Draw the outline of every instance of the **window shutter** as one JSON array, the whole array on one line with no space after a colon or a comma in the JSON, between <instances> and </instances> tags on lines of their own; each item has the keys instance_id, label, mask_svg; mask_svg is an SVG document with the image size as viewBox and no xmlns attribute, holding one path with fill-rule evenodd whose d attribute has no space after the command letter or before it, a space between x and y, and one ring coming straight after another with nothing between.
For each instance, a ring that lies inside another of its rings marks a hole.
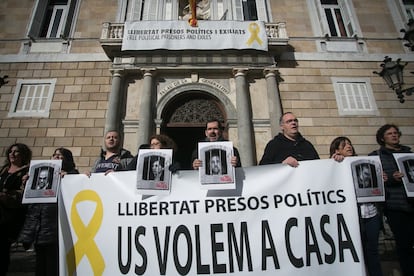
<instances>
[{"instance_id":1,"label":"window shutter","mask_svg":"<svg viewBox=\"0 0 414 276\"><path fill-rule=\"evenodd\" d=\"M267 22L269 21L268 16L267 10L266 0L256 0L256 6L258 18L258 20L262 21Z\"/></svg>"},{"instance_id":2,"label":"window shutter","mask_svg":"<svg viewBox=\"0 0 414 276\"><path fill-rule=\"evenodd\" d=\"M145 1L144 4L142 20L155 20L157 19L158 9L158 1Z\"/></svg>"},{"instance_id":3,"label":"window shutter","mask_svg":"<svg viewBox=\"0 0 414 276\"><path fill-rule=\"evenodd\" d=\"M68 3L68 10L65 22L64 31L63 29L62 37L65 38L69 37L70 35L71 28L74 21L75 12L77 1L78 0L69 0Z\"/></svg>"},{"instance_id":4,"label":"window shutter","mask_svg":"<svg viewBox=\"0 0 414 276\"><path fill-rule=\"evenodd\" d=\"M143 0L135 0L133 6L132 15L130 19L132 21L137 21L142 20L142 16Z\"/></svg>"},{"instance_id":5,"label":"window shutter","mask_svg":"<svg viewBox=\"0 0 414 276\"><path fill-rule=\"evenodd\" d=\"M30 37L36 38L39 37L44 19L47 8L48 2L47 0L39 0L37 4L36 10L32 21L30 29L28 35Z\"/></svg>"},{"instance_id":6,"label":"window shutter","mask_svg":"<svg viewBox=\"0 0 414 276\"><path fill-rule=\"evenodd\" d=\"M244 19L243 13L243 9L242 2L244 0L233 0L234 7L233 11L234 11L233 15L233 19L243 21Z\"/></svg>"},{"instance_id":7,"label":"window shutter","mask_svg":"<svg viewBox=\"0 0 414 276\"><path fill-rule=\"evenodd\" d=\"M405 10L408 18L408 20L413 19L414 19L414 6L407 6Z\"/></svg>"},{"instance_id":8,"label":"window shutter","mask_svg":"<svg viewBox=\"0 0 414 276\"><path fill-rule=\"evenodd\" d=\"M165 20L176 20L178 16L177 17L178 13L176 14L175 15L173 11L174 9L172 1L173 2L172 0L165 0L165 2L163 6L162 4L163 11L163 15L162 19Z\"/></svg>"},{"instance_id":9,"label":"window shutter","mask_svg":"<svg viewBox=\"0 0 414 276\"><path fill-rule=\"evenodd\" d=\"M130 16L129 15L131 8L127 9L128 6L130 6L126 4L128 4L128 0L120 0L118 4L118 9L116 18L116 22L123 22L128 20L126 19Z\"/></svg>"},{"instance_id":10,"label":"window shutter","mask_svg":"<svg viewBox=\"0 0 414 276\"><path fill-rule=\"evenodd\" d=\"M321 32L321 36L330 35L330 33L328 23L324 9L322 8L321 1L319 0L313 0L315 4L317 15L318 16L321 30L322 34Z\"/></svg>"},{"instance_id":11,"label":"window shutter","mask_svg":"<svg viewBox=\"0 0 414 276\"><path fill-rule=\"evenodd\" d=\"M19 79L16 84L15 92L12 100L8 116L11 117L48 117L56 82L56 79L29 80L27 79L23 80Z\"/></svg>"},{"instance_id":12,"label":"window shutter","mask_svg":"<svg viewBox=\"0 0 414 276\"><path fill-rule=\"evenodd\" d=\"M352 16L353 13L350 11L350 7L349 6L345 0L338 0L338 2L341 12L344 23L349 37L356 35L356 31L355 27L353 23L355 19Z\"/></svg>"},{"instance_id":13,"label":"window shutter","mask_svg":"<svg viewBox=\"0 0 414 276\"><path fill-rule=\"evenodd\" d=\"M340 97L342 105L344 111L368 111L373 110L369 100L368 92L364 83L338 83L338 87L340 92Z\"/></svg>"}]
</instances>

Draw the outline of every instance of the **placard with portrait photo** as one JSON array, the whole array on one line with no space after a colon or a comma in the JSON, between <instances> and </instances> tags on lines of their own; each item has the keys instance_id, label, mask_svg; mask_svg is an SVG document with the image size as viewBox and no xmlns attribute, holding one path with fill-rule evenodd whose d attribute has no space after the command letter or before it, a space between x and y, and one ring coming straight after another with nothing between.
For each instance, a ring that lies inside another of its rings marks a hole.
<instances>
[{"instance_id":1,"label":"placard with portrait photo","mask_svg":"<svg viewBox=\"0 0 414 276\"><path fill-rule=\"evenodd\" d=\"M403 173L403 178L402 178L404 186L406 192L408 197L414 197L414 153L400 153L396 154L393 154L395 159L397 162L399 169L399 171Z\"/></svg>"},{"instance_id":2,"label":"placard with portrait photo","mask_svg":"<svg viewBox=\"0 0 414 276\"><path fill-rule=\"evenodd\" d=\"M156 195L169 194L171 189L171 172L169 168L172 163L172 149L143 149L139 151L137 162L137 190L139 194L150 195Z\"/></svg>"},{"instance_id":3,"label":"placard with portrait photo","mask_svg":"<svg viewBox=\"0 0 414 276\"><path fill-rule=\"evenodd\" d=\"M60 175L62 164L62 160L32 160L30 164L29 173L29 178L26 183L22 201L22 203L52 203L57 202L57 197L60 185L61 179L61 175Z\"/></svg>"},{"instance_id":4,"label":"placard with portrait photo","mask_svg":"<svg viewBox=\"0 0 414 276\"><path fill-rule=\"evenodd\" d=\"M350 158L358 159L351 162L351 167L354 185L355 190L358 203L371 202L380 202L385 201L385 194L384 183L382 175L382 168L380 160L378 156L364 156L362 160L360 157L346 157Z\"/></svg>"},{"instance_id":5,"label":"placard with portrait photo","mask_svg":"<svg viewBox=\"0 0 414 276\"><path fill-rule=\"evenodd\" d=\"M202 161L202 165L199 169L199 174L201 187L205 189L235 189L235 170L231 163L231 157L234 155L233 150L233 143L229 141L224 142L200 142L198 145L198 158Z\"/></svg>"}]
</instances>

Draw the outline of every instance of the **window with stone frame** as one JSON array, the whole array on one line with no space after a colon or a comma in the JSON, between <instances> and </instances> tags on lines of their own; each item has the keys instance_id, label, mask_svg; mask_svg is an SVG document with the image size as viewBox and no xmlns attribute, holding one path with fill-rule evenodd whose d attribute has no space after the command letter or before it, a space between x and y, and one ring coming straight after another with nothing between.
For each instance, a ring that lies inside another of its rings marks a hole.
<instances>
[{"instance_id":1,"label":"window with stone frame","mask_svg":"<svg viewBox=\"0 0 414 276\"><path fill-rule=\"evenodd\" d=\"M402 1L404 6L405 10L408 20L411 19L413 19L414 21L414 0L404 0Z\"/></svg>"},{"instance_id":2,"label":"window with stone frame","mask_svg":"<svg viewBox=\"0 0 414 276\"><path fill-rule=\"evenodd\" d=\"M71 29L74 22L76 7L78 0L38 0L29 31L28 36L35 40L40 38L49 39L66 38L70 36Z\"/></svg>"},{"instance_id":3,"label":"window with stone frame","mask_svg":"<svg viewBox=\"0 0 414 276\"><path fill-rule=\"evenodd\" d=\"M378 111L372 89L369 78L339 78L333 77L332 80L338 108L339 115L378 115Z\"/></svg>"},{"instance_id":4,"label":"window with stone frame","mask_svg":"<svg viewBox=\"0 0 414 276\"><path fill-rule=\"evenodd\" d=\"M414 20L414 0L387 0L388 7L392 18L396 28L396 31L400 33L400 31L400 30L405 29L403 30L408 30L408 24L410 19ZM402 47L404 48L406 52L411 52L411 50L407 47ZM401 41L402 45L406 43L406 41L402 40ZM404 34L400 34L402 38L403 35Z\"/></svg>"},{"instance_id":5,"label":"window with stone frame","mask_svg":"<svg viewBox=\"0 0 414 276\"><path fill-rule=\"evenodd\" d=\"M197 16L198 20L256 20L269 21L269 10L268 0L197 0ZM133 0L121 0L122 9L127 12L121 13L120 18L125 18L125 20L188 20L191 15L191 11L188 0L163 0L155 1Z\"/></svg>"},{"instance_id":6,"label":"window with stone frame","mask_svg":"<svg viewBox=\"0 0 414 276\"><path fill-rule=\"evenodd\" d=\"M11 117L48 117L56 83L56 79L27 80L18 80L16 86L15 92L12 100L8 116Z\"/></svg>"},{"instance_id":7,"label":"window with stone frame","mask_svg":"<svg viewBox=\"0 0 414 276\"><path fill-rule=\"evenodd\" d=\"M352 37L361 33L354 9L352 5L352 1L344 0L308 0L309 5L316 14L316 17L311 17L314 18L314 23L320 31L320 36L341 37Z\"/></svg>"},{"instance_id":8,"label":"window with stone frame","mask_svg":"<svg viewBox=\"0 0 414 276\"><path fill-rule=\"evenodd\" d=\"M235 1L236 19L237 20L243 20L247 21L252 20L259 20L267 22L269 21L269 17L268 15L270 11L269 8L268 1L264 0L242 0L240 4L240 1ZM241 3L241 7L240 9L240 5Z\"/></svg>"}]
</instances>

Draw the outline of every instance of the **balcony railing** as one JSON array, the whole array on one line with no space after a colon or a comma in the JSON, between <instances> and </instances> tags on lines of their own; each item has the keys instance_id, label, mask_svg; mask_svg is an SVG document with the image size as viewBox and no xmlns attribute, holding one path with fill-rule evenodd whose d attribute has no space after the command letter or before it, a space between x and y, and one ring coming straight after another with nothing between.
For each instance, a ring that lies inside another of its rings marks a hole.
<instances>
[{"instance_id":1,"label":"balcony railing","mask_svg":"<svg viewBox=\"0 0 414 276\"><path fill-rule=\"evenodd\" d=\"M124 31L124 23L113 23L107 22L103 23L103 27L100 40L101 40L101 44L109 44L114 46L118 44L121 45ZM271 46L283 45L287 45L289 39L287 35L286 27L286 23L280 22L282 23L265 23L266 31L268 38L268 45Z\"/></svg>"}]
</instances>

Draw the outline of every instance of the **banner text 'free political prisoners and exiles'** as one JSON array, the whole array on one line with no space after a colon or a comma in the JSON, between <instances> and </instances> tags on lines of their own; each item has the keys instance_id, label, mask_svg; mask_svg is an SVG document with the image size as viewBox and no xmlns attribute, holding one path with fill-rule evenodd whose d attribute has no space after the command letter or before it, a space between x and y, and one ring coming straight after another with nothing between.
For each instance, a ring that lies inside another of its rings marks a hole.
<instances>
[{"instance_id":1,"label":"banner text 'free political prisoners and exiles'","mask_svg":"<svg viewBox=\"0 0 414 276\"><path fill-rule=\"evenodd\" d=\"M303 161L297 169L282 165L271 165L236 169L237 188L233 190L202 190L199 185L197 171L181 171L173 177L171 194L167 196L143 196L136 193L135 188L136 171L108 174L93 174L90 179L83 175L69 175L64 178L61 185L60 214L61 229L60 248L61 275L72 275L75 269L78 275L196 275L203 274L272 275L276 272L280 275L364 275L364 265L360 239L355 196L349 164L345 161L341 163L330 160Z\"/></svg>"},{"instance_id":2,"label":"banner text 'free political prisoners and exiles'","mask_svg":"<svg viewBox=\"0 0 414 276\"><path fill-rule=\"evenodd\" d=\"M122 44L122 50L152 50L157 49L180 50L188 49L207 50L230 49L253 49L267 51L268 47L267 36L264 23L260 21L218 21L200 20L197 27L192 27L185 21L147 21L125 22L125 26Z\"/></svg>"}]
</instances>

